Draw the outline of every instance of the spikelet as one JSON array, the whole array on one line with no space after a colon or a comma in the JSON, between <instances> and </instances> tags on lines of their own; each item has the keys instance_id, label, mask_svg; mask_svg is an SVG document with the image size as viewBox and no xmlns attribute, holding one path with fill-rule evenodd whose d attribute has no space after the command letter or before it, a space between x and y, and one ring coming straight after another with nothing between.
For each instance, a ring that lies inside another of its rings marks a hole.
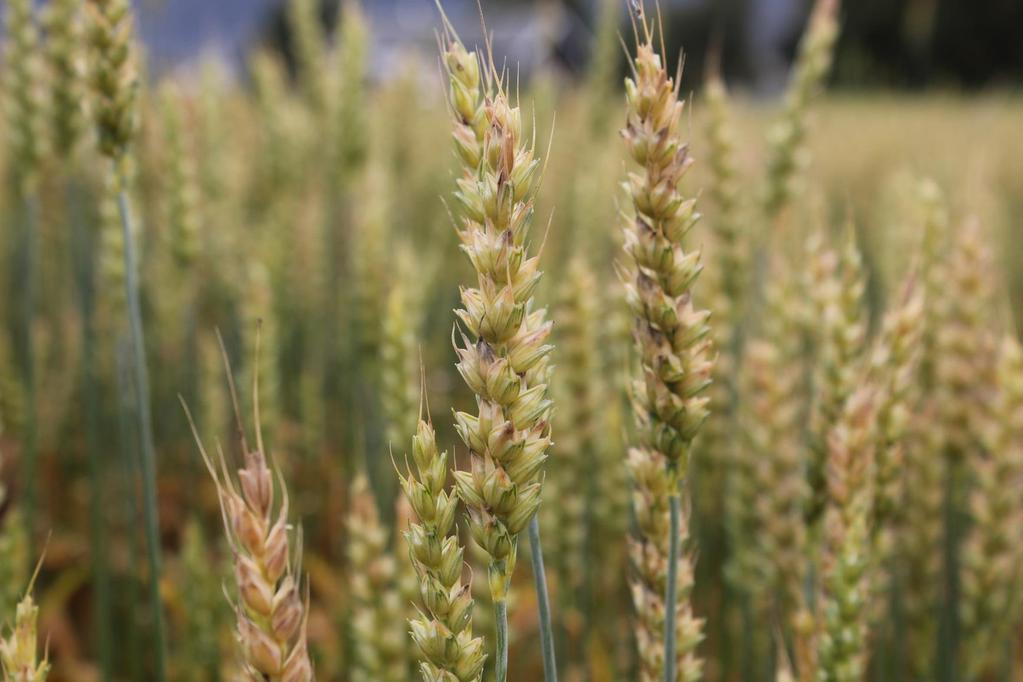
<instances>
[{"instance_id":1,"label":"spikelet","mask_svg":"<svg viewBox=\"0 0 1023 682\"><path fill-rule=\"evenodd\" d=\"M46 33L46 58L49 69L50 126L53 151L60 160L72 157L84 133L85 117L82 103L84 98L84 76L83 31L81 10L84 0L50 0L47 6L45 19Z\"/></svg>"},{"instance_id":2,"label":"spikelet","mask_svg":"<svg viewBox=\"0 0 1023 682\"><path fill-rule=\"evenodd\" d=\"M527 253L539 164L531 144L524 138L520 109L512 105L496 72L491 72L483 108L481 139L466 123L460 103L453 103L456 145L466 165L455 195L459 209L457 232L463 249L477 274L476 286L461 288L461 307L455 311L461 326L456 338L457 370L476 396L477 414L456 412L454 427L470 451L470 471L455 471L456 490L468 509L472 535L490 556L490 588L496 602L504 602L515 562L518 534L527 527L540 505L541 470L551 444L550 427L551 401L548 396L550 346L546 342L552 328L544 308L534 308L533 292L540 280L539 257ZM452 93L471 91L478 62L450 39L445 58ZM475 153L477 166L467 163Z\"/></svg>"},{"instance_id":3,"label":"spikelet","mask_svg":"<svg viewBox=\"0 0 1023 682\"><path fill-rule=\"evenodd\" d=\"M678 557L678 602L665 606L670 538L669 505L687 474L692 441L706 417L708 398L701 394L709 384L713 363L707 311L695 308L690 287L701 271L699 251L683 251L683 239L698 219L694 199L684 199L677 186L692 162L678 132L683 105L678 99L677 80L669 77L654 47L652 33L640 8L637 19L642 32L633 62L633 77L626 80L627 121L622 133L628 152L640 169L629 173L625 186L631 200L631 211L622 214L628 265L622 270L629 304L635 317L634 336L643 369L633 388L633 408L637 425L638 446L630 449L628 461L634 480L634 503L639 533L629 548L636 574L631 588L638 617L641 680L658 680L664 678L664 618L676 619L678 673L681 680L699 679L702 665L694 651L702 636L702 623L693 617L688 596L692 583L692 564L684 552ZM681 541L688 535L686 519L682 519Z\"/></svg>"},{"instance_id":4,"label":"spikelet","mask_svg":"<svg viewBox=\"0 0 1023 682\"><path fill-rule=\"evenodd\" d=\"M962 660L967 679L987 679L983 673L994 673L1001 648L1020 610L1020 594L1019 548L1023 542L1023 511L1017 492L1023 479L1023 352L1014 336L1007 335L1002 339L997 368L997 395L990 399L991 408L979 430L985 446L985 454L973 465L976 475L976 484L970 495L969 510L974 524L963 549L962 578Z\"/></svg>"},{"instance_id":5,"label":"spikelet","mask_svg":"<svg viewBox=\"0 0 1023 682\"><path fill-rule=\"evenodd\" d=\"M306 630L308 597L303 598L300 575L301 555L300 535L297 549L293 553L290 547L292 528L288 521L289 499L282 476L278 471L276 487L262 447L258 401L258 387L254 388L256 447L250 449L237 405L232 379L230 384L237 422L238 445L244 454L244 466L237 472L237 483L229 473L223 452L218 448L216 461L207 453L188 410L182 401L198 447L216 487L229 543L232 550L238 601L234 606L237 618L237 637L245 672L253 682L310 682L315 678L309 656ZM275 505L275 494L282 496L279 504ZM230 367L223 352L229 377Z\"/></svg>"},{"instance_id":6,"label":"spikelet","mask_svg":"<svg viewBox=\"0 0 1023 682\"><path fill-rule=\"evenodd\" d=\"M397 589L397 560L390 550L390 539L386 528L381 525L376 503L365 475L358 475L352 484L347 547L350 572L349 576L352 600L351 628L353 648L352 682L403 682L406 678L404 613L400 595Z\"/></svg>"},{"instance_id":7,"label":"spikelet","mask_svg":"<svg viewBox=\"0 0 1023 682\"><path fill-rule=\"evenodd\" d=\"M38 31L35 22L32 0L8 0L4 14L5 25L4 56L4 100L6 107L5 116L8 149L7 162L18 174L19 189L27 193L36 179L39 164L44 154L44 125L45 121L43 101L40 86L42 82Z\"/></svg>"},{"instance_id":8,"label":"spikelet","mask_svg":"<svg viewBox=\"0 0 1023 682\"><path fill-rule=\"evenodd\" d=\"M807 289L812 300L816 326L818 375L815 379L815 393L811 424L812 457L808 473L811 488L814 492L808 513L811 522L816 522L823 510L827 489L825 485L828 434L837 422L846 402L858 385L866 348L865 344L866 326L862 300L865 287L861 256L856 244L854 231L849 225L845 245L840 254L827 246L820 231L812 236L808 244L809 262Z\"/></svg>"},{"instance_id":9,"label":"spikelet","mask_svg":"<svg viewBox=\"0 0 1023 682\"><path fill-rule=\"evenodd\" d=\"M483 85L481 79L481 64L476 53L467 51L460 41L452 35L445 33L443 47L443 61L448 77L448 102L452 117L454 142L464 174L468 177L479 167L483 154L484 132L488 124L485 108Z\"/></svg>"},{"instance_id":10,"label":"spikelet","mask_svg":"<svg viewBox=\"0 0 1023 682\"><path fill-rule=\"evenodd\" d=\"M801 42L793 73L785 94L784 110L780 119L768 132L769 155L764 210L769 219L774 218L789 204L798 191L802 171L808 164L808 152L805 147L810 102L821 88L830 68L839 28L837 20L838 0L817 0Z\"/></svg>"},{"instance_id":11,"label":"spikelet","mask_svg":"<svg viewBox=\"0 0 1023 682\"><path fill-rule=\"evenodd\" d=\"M121 162L135 136L137 125L136 103L139 84L133 40L133 23L131 6L128 0L89 0L87 5L89 20L88 41L92 51L90 77L93 93L91 112L96 126L100 152L117 164Z\"/></svg>"},{"instance_id":12,"label":"spikelet","mask_svg":"<svg viewBox=\"0 0 1023 682\"><path fill-rule=\"evenodd\" d=\"M412 445L412 458L415 469L400 477L401 485L415 513L416 521L411 524L404 535L420 583L421 609L418 616L410 621L411 637L423 658L420 670L424 682L474 682L480 679L486 657L482 638L473 638L472 629L473 600L471 584L462 580L464 559L455 524L458 499L446 484L449 469L448 454L438 450L433 426L420 419Z\"/></svg>"},{"instance_id":13,"label":"spikelet","mask_svg":"<svg viewBox=\"0 0 1023 682\"><path fill-rule=\"evenodd\" d=\"M39 660L37 626L39 609L31 595L35 579L34 575L26 592L17 606L13 629L8 637L0 640L0 666L3 672L5 682L45 682L51 667L46 653Z\"/></svg>"},{"instance_id":14,"label":"spikelet","mask_svg":"<svg viewBox=\"0 0 1023 682\"><path fill-rule=\"evenodd\" d=\"M872 427L876 412L876 397L871 387L860 387L849 397L838 420L829 433L827 482L828 490L828 506L824 522L822 577L823 592L822 611L822 628L818 645L817 678L820 682L857 682L864 679L868 653L869 593L871 586L870 522L873 509L876 441Z\"/></svg>"}]
</instances>

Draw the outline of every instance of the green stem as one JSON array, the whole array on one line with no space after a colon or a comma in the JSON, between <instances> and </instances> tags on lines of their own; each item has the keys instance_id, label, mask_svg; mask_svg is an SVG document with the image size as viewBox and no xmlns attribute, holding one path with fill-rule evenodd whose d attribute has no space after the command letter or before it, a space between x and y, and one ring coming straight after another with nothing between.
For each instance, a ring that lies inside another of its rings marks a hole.
<instances>
[{"instance_id":1,"label":"green stem","mask_svg":"<svg viewBox=\"0 0 1023 682\"><path fill-rule=\"evenodd\" d=\"M135 403L130 364L130 344L122 332L115 343L115 356L117 375L117 417L119 453L123 460L124 488L122 492L124 521L127 521L126 530L129 557L136 557L139 552L139 545L134 520L138 518L138 507L136 503L137 479L136 463L130 443L136 436L133 428ZM124 646L120 649L125 652L128 674L127 679L134 681L142 678L138 627L128 627L124 636ZM128 566L127 587L118 591L120 612L134 614L140 608L141 600L139 596L137 575L134 571L134 561Z\"/></svg>"},{"instance_id":2,"label":"green stem","mask_svg":"<svg viewBox=\"0 0 1023 682\"><path fill-rule=\"evenodd\" d=\"M148 554L150 596L153 620L154 658L155 674L158 682L165 681L165 650L162 607L159 588L160 572L160 543L157 504L156 469L152 430L149 384L145 358L145 348L142 322L132 219L127 192L122 188L118 194L118 204L123 233L127 310L130 327L130 337L139 426L143 496L143 512Z\"/></svg>"},{"instance_id":3,"label":"green stem","mask_svg":"<svg viewBox=\"0 0 1023 682\"><path fill-rule=\"evenodd\" d=\"M36 397L34 344L33 334L36 302L36 257L38 238L38 201L32 189L25 189L23 195L25 215L24 256L24 284L22 290L22 364L25 395L24 458L24 519L27 526L30 556L34 556L33 541L33 527L37 497L38 431Z\"/></svg>"},{"instance_id":4,"label":"green stem","mask_svg":"<svg viewBox=\"0 0 1023 682\"><path fill-rule=\"evenodd\" d=\"M681 500L677 489L673 489L669 498L670 506L670 534L667 583L665 593L665 626L664 630L665 646L665 682L676 682L677 652L676 622L677 608L678 561L680 548ZM673 472L671 471L672 485L677 486Z\"/></svg>"},{"instance_id":5,"label":"green stem","mask_svg":"<svg viewBox=\"0 0 1023 682\"><path fill-rule=\"evenodd\" d=\"M95 321L95 248L89 228L81 218L80 195L75 180L68 180L67 202L73 233L77 239L75 264L78 280L83 355L82 360L82 390L85 414L85 445L89 468L90 492L89 512L93 594L96 603L95 612L101 679L109 681L111 672L111 622L110 578L107 562L105 529L103 519L103 460L98 443L97 430L99 398L95 370L96 338Z\"/></svg>"},{"instance_id":6,"label":"green stem","mask_svg":"<svg viewBox=\"0 0 1023 682\"><path fill-rule=\"evenodd\" d=\"M495 660L495 678L496 682L507 682L508 662L508 632L507 609L507 601L503 599L494 601L495 616L496 624L496 642L497 648Z\"/></svg>"},{"instance_id":7,"label":"green stem","mask_svg":"<svg viewBox=\"0 0 1023 682\"><path fill-rule=\"evenodd\" d=\"M538 517L534 515L528 527L528 532L531 550L531 559L539 612L539 620L543 659L544 677L547 682L557 682L557 669L554 640L551 619L550 603L546 580Z\"/></svg>"}]
</instances>

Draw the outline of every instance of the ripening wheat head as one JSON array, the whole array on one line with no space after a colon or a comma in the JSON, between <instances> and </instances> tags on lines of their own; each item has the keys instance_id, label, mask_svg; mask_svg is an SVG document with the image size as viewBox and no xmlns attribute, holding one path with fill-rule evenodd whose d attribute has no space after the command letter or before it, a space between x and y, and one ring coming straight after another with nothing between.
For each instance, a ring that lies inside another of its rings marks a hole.
<instances>
[{"instance_id":1,"label":"ripening wheat head","mask_svg":"<svg viewBox=\"0 0 1023 682\"><path fill-rule=\"evenodd\" d=\"M464 165L457 192L458 237L477 275L475 285L463 287L457 316L462 326L456 347L459 373L476 396L477 413L456 412L456 430L470 451L470 470L454 473L458 494L468 508L472 535L490 556L491 589L498 601L503 601L514 566L518 535L525 529L540 505L542 467L551 444L549 384L551 346L546 342L552 328L544 308L534 306L533 293L540 279L539 256L530 254L529 237L540 166L531 141L524 135L521 112L509 97L501 77L491 64L487 76L480 81L480 62L449 35L445 49L456 147Z\"/></svg>"},{"instance_id":2,"label":"ripening wheat head","mask_svg":"<svg viewBox=\"0 0 1023 682\"><path fill-rule=\"evenodd\" d=\"M292 528L288 520L289 500L282 474L276 472L277 481L267 462L260 433L258 386L253 387L257 441L254 448L249 447L231 380L231 393L235 408L238 431L238 445L243 453L244 463L234 478L229 474L223 451L217 445L216 460L208 454L183 401L200 452L217 489L227 537L232 550L238 601L235 605L237 620L237 637L246 671L252 680L263 682L310 682L314 675L308 652L306 628L307 612L307 596L302 595L300 534L297 549L291 550ZM282 499L275 504L277 494Z\"/></svg>"},{"instance_id":3,"label":"ripening wheat head","mask_svg":"<svg viewBox=\"0 0 1023 682\"><path fill-rule=\"evenodd\" d=\"M695 306L691 287L701 271L699 251L685 251L683 239L698 219L694 198L683 197L678 185L693 161L678 132L683 105L678 96L678 79L670 77L653 43L653 34L640 9L637 21L640 32L630 78L626 80L627 122L621 134L637 170L631 171L625 184L632 208L622 213L627 261L622 274L634 320L634 340L638 347L642 370L633 387L633 405L637 426L638 445L630 449L628 463L634 479L634 501L639 531L630 549L636 575L631 591L637 612L642 679L653 680L665 677L665 618L675 619L677 666L681 680L698 679L702 666L694 651L701 638L702 623L693 617L688 597L693 573L689 558L681 552L677 567L679 597L675 605L665 604L670 560L669 506L687 472L692 442L708 414L706 390L714 364L707 311ZM681 518L680 541L687 537L686 521Z\"/></svg>"}]
</instances>

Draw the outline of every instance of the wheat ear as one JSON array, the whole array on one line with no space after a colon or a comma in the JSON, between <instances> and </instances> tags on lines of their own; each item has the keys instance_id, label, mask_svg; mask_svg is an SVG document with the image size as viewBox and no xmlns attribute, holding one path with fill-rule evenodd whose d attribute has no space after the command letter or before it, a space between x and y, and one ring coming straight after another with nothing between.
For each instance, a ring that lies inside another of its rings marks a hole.
<instances>
[{"instance_id":1,"label":"wheat ear","mask_svg":"<svg viewBox=\"0 0 1023 682\"><path fill-rule=\"evenodd\" d=\"M819 92L830 69L839 29L837 18L839 0L816 0L807 29L801 41L793 73L785 94L784 110L780 119L768 131L769 156L767 170L767 186L764 198L764 211L768 219L776 218L798 193L802 172L808 163L809 154L805 147L810 102Z\"/></svg>"},{"instance_id":2,"label":"wheat ear","mask_svg":"<svg viewBox=\"0 0 1023 682\"><path fill-rule=\"evenodd\" d=\"M4 60L5 112L9 167L15 170L20 191L29 195L37 178L40 163L45 153L45 121L43 93L39 85L43 84L39 34L31 0L11 0L6 3Z\"/></svg>"},{"instance_id":3,"label":"wheat ear","mask_svg":"<svg viewBox=\"0 0 1023 682\"><path fill-rule=\"evenodd\" d=\"M238 445L244 456L244 466L237 471L237 481L229 474L224 454L218 444L215 459L205 449L186 404L181 401L203 460L216 486L227 537L232 551L238 603L234 605L237 618L237 636L246 672L253 682L311 682L315 677L309 656L306 630L308 594L304 595L299 572L301 564L301 534L294 552L290 548L292 529L288 519L289 499L282 473L276 472L276 485L263 448L259 409L258 383L254 380L253 393L256 446L251 448L246 437L239 409L229 362L221 341L222 352L236 418ZM275 506L275 494L281 495L280 503Z\"/></svg>"},{"instance_id":4,"label":"wheat ear","mask_svg":"<svg viewBox=\"0 0 1023 682\"><path fill-rule=\"evenodd\" d=\"M979 430L984 444L984 456L975 463L976 484L969 497L969 510L974 525L964 545L962 565L962 584L963 670L967 679L986 679L997 671L997 661L1000 648L1019 613L1020 593L1019 547L1023 541L1023 510L1016 494L1023 479L1023 351L1014 336L1007 335L1002 339L996 373L996 394L990 398L991 408Z\"/></svg>"},{"instance_id":5,"label":"wheat ear","mask_svg":"<svg viewBox=\"0 0 1023 682\"><path fill-rule=\"evenodd\" d=\"M817 651L817 681L822 682L856 682L863 679L866 672L871 579L870 524L873 510L876 442L872 425L876 412L876 396L873 387L861 387L850 396L829 435L827 470L828 504L824 520L823 539L821 626Z\"/></svg>"},{"instance_id":6,"label":"wheat ear","mask_svg":"<svg viewBox=\"0 0 1023 682\"><path fill-rule=\"evenodd\" d=\"M117 203L123 237L124 279L136 409L143 490L143 506L149 574L149 595L153 618L154 664L157 681L162 682L166 677L166 654L163 609L160 593L161 559L156 480L156 457L154 448L149 383L138 280L139 271L132 213L128 194L125 163L136 131L138 78L133 41L133 18L129 0L90 0L87 5L90 21L88 36L93 62L90 75L92 87L92 109L100 151L110 164L109 175L116 176Z\"/></svg>"},{"instance_id":7,"label":"wheat ear","mask_svg":"<svg viewBox=\"0 0 1023 682\"><path fill-rule=\"evenodd\" d=\"M455 195L460 209L458 237L477 275L476 286L461 288L461 308L455 311L463 329L456 343L459 373L476 396L478 413L456 412L454 426L470 452L470 471L455 471L456 490L468 509L471 533L490 556L489 581L498 619L497 680L503 682L507 673L507 591L514 568L519 534L529 526L543 642L545 677L551 682L555 675L538 527L535 516L541 500L541 470L551 444L549 384L551 346L546 343L551 327L544 308L534 308L533 293L540 279L539 256L529 254L528 242L540 166L531 141L524 136L520 109L511 103L501 76L489 60L485 86L480 80L479 62L462 48L449 29L445 52L457 149L465 167Z\"/></svg>"},{"instance_id":8,"label":"wheat ear","mask_svg":"<svg viewBox=\"0 0 1023 682\"><path fill-rule=\"evenodd\" d=\"M46 58L49 68L50 93L49 114L53 150L59 159L70 159L78 147L85 131L85 117L82 103L84 94L84 69L82 9L84 0L50 0L46 11L45 22L47 38L46 43Z\"/></svg>"},{"instance_id":9,"label":"wheat ear","mask_svg":"<svg viewBox=\"0 0 1023 682\"><path fill-rule=\"evenodd\" d=\"M400 478L402 488L415 513L416 521L409 526L405 536L415 570L420 580L421 610L416 618L410 619L411 637L424 658L420 668L424 682L475 682L481 678L486 657L482 638L472 636L472 586L463 580L464 554L455 525L458 498L446 485L449 469L448 454L437 449L435 432L431 424L421 419L412 442L412 458L416 471L410 471Z\"/></svg>"},{"instance_id":10,"label":"wheat ear","mask_svg":"<svg viewBox=\"0 0 1023 682\"><path fill-rule=\"evenodd\" d=\"M713 362L707 311L695 307L691 288L701 269L699 251L684 251L682 241L699 218L693 198L685 198L677 187L693 161L678 133L683 106L678 97L678 77L671 78L654 46L654 35L640 4L634 5L638 42L632 64L632 76L626 80L627 122L621 133L629 154L640 170L630 172L625 184L632 210L623 214L627 263L622 273L634 318L634 336L643 370L633 387L633 405L638 431L638 444L629 451L629 464L635 482L634 499L639 531L630 551L637 574L632 587L638 622L642 680L698 680L702 666L694 651L701 638L702 623L693 617L688 598L693 569L680 548L688 533L682 509L681 484L686 478L692 442L708 413L704 390L710 384Z\"/></svg>"},{"instance_id":11,"label":"wheat ear","mask_svg":"<svg viewBox=\"0 0 1023 682\"><path fill-rule=\"evenodd\" d=\"M912 408L905 445L901 491L905 500L896 531L899 544L905 549L900 573L902 605L906 626L906 660L910 673L917 678L925 678L933 674L937 640L938 600L941 573L943 442L934 390L937 383L937 334L941 324L938 300L945 295L944 260L948 235L947 211L939 188L933 181L923 180L918 185L916 198L919 204L922 233L920 284L925 303L921 320L921 349L916 381L920 389Z\"/></svg>"},{"instance_id":12,"label":"wheat ear","mask_svg":"<svg viewBox=\"0 0 1023 682\"><path fill-rule=\"evenodd\" d=\"M856 244L854 232L850 223L846 228L844 247L839 252L827 245L823 233L818 232L811 236L808 245L810 263L807 288L813 303L813 311L817 320L817 371L813 409L811 416L811 460L807 469L812 493L807 519L815 526L824 508L827 492L825 485L829 434L843 411L846 402L860 383L866 347L866 324L863 305L865 282L861 255Z\"/></svg>"},{"instance_id":13,"label":"wheat ear","mask_svg":"<svg viewBox=\"0 0 1023 682\"><path fill-rule=\"evenodd\" d=\"M737 486L729 491L730 516L744 522L736 546L742 576L753 581L755 598L773 605L783 628L796 628L806 608L805 597L807 537L803 514L809 492L804 473L804 450L801 437L804 408L799 398L804 382L802 363L803 346L800 333L799 292L793 266L779 259L771 267L762 330L745 346L740 420L743 437L739 460L745 464L736 471ZM805 665L805 655L798 655L795 662ZM796 632L797 654L799 639L806 632Z\"/></svg>"}]
</instances>

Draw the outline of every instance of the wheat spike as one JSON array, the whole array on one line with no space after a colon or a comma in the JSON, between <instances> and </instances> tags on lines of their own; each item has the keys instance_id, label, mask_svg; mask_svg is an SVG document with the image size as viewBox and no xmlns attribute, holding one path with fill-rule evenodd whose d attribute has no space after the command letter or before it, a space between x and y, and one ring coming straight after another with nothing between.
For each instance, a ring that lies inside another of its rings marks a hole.
<instances>
[{"instance_id":1,"label":"wheat spike","mask_svg":"<svg viewBox=\"0 0 1023 682\"><path fill-rule=\"evenodd\" d=\"M182 401L201 454L216 487L228 540L232 552L238 601L234 606L237 618L237 637L246 672L253 682L310 682L315 678L309 656L306 629L308 596L304 595L299 571L301 564L301 541L293 552L290 547L293 530L288 519L289 499L282 475L276 471L277 484L265 456L260 426L258 384L254 383L253 398L256 432L256 447L250 448L241 419L225 354L225 360L236 415L238 445L244 456L244 464L233 478L229 473L224 455L218 444L216 458L211 457L203 445L187 407ZM281 500L275 504L277 494Z\"/></svg>"}]
</instances>

